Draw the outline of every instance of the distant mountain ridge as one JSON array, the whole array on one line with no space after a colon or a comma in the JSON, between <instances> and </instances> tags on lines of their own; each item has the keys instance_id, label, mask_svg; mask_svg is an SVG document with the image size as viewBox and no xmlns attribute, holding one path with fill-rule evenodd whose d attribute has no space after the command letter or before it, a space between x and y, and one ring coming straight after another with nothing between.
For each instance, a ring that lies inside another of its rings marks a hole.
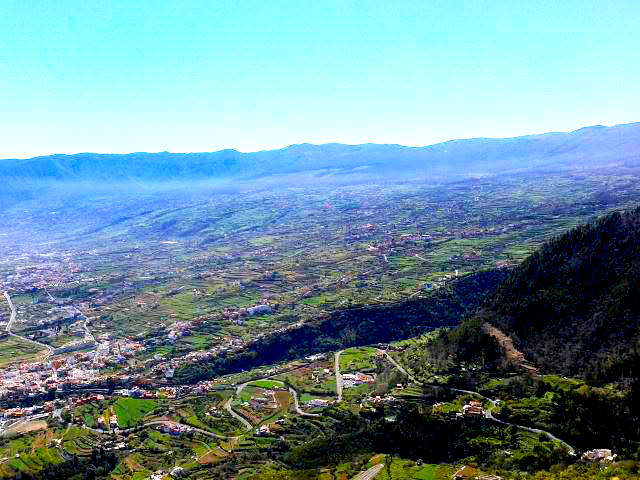
<instances>
[{"instance_id":1,"label":"distant mountain ridge","mask_svg":"<svg viewBox=\"0 0 640 480\"><path fill-rule=\"evenodd\" d=\"M336 174L360 174L387 176L423 175L443 178L547 169L585 169L612 166L640 166L640 122L625 125L585 127L570 133L551 133L499 139L481 138L454 140L423 147L408 147L390 144L373 144L347 145L334 143L319 145L306 144L292 145L282 149L245 153L230 149L203 153L155 153L105 154L85 153L45 156L28 159L12 159L0 160L0 178L28 180L83 181L157 181L238 178L249 179L263 176L312 172Z\"/></svg>"}]
</instances>

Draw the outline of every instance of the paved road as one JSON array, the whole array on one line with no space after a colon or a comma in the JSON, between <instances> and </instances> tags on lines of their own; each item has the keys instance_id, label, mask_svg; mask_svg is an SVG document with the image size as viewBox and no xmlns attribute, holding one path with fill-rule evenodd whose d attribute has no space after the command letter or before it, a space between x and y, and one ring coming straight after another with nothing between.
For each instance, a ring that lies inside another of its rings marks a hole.
<instances>
[{"instance_id":1,"label":"paved road","mask_svg":"<svg viewBox=\"0 0 640 480\"><path fill-rule=\"evenodd\" d=\"M296 391L291 387L289 387L289 391L293 397L294 401L294 408L296 412L297 413L303 416L316 417L322 416L319 414L317 414L305 412L300 408L298 399L298 395Z\"/></svg>"},{"instance_id":2,"label":"paved road","mask_svg":"<svg viewBox=\"0 0 640 480\"><path fill-rule=\"evenodd\" d=\"M573 456L576 454L575 449L565 442L549 432L539 429L511 423L503 421L497 418L492 415L491 411L486 411L485 416L489 419L497 423L507 426L513 426L520 429L534 433L539 434L544 434L552 440L556 441L560 443L568 449L569 455Z\"/></svg>"},{"instance_id":3,"label":"paved road","mask_svg":"<svg viewBox=\"0 0 640 480\"><path fill-rule=\"evenodd\" d=\"M340 355L343 351L335 352L335 367L336 387L337 399L339 402L342 401L342 395L343 385L342 376L340 372Z\"/></svg>"},{"instance_id":4,"label":"paved road","mask_svg":"<svg viewBox=\"0 0 640 480\"><path fill-rule=\"evenodd\" d=\"M381 463L374 466L365 471L364 471L353 477L351 480L370 480L376 477L385 465Z\"/></svg>"},{"instance_id":5,"label":"paved road","mask_svg":"<svg viewBox=\"0 0 640 480\"><path fill-rule=\"evenodd\" d=\"M187 425L176 422L170 421L165 421L159 420L157 421L153 421L143 424L143 428L144 427L156 425L168 425L166 426L177 425L186 428L191 429L191 430L213 438L231 439L238 438L234 436L227 436L208 431Z\"/></svg>"},{"instance_id":6,"label":"paved road","mask_svg":"<svg viewBox=\"0 0 640 480\"><path fill-rule=\"evenodd\" d=\"M4 296L9 305L11 312L10 319L6 326L6 331L9 335L37 345L46 349L46 351L40 354L41 356L41 360L43 361L47 358L53 354L53 349L51 346L23 336L11 332L11 328L16 319L17 313L15 306L12 301L9 293L5 290Z\"/></svg>"},{"instance_id":7,"label":"paved road","mask_svg":"<svg viewBox=\"0 0 640 480\"><path fill-rule=\"evenodd\" d=\"M376 349L380 352L383 353L386 357L398 370L409 378L414 382L423 386L443 388L453 392L473 395L481 398L489 402L494 406L499 402L499 399L492 399L477 392L434 384L426 383L416 380L414 376L410 374L397 362L390 356L386 350ZM534 433L540 434L544 434L551 439L560 443L568 449L568 453L572 456L575 455L575 449L564 441L558 438L549 432L543 430L503 421L494 417L490 410L485 410L485 416L486 418L503 425L509 426L513 426L520 429Z\"/></svg>"},{"instance_id":8,"label":"paved road","mask_svg":"<svg viewBox=\"0 0 640 480\"><path fill-rule=\"evenodd\" d=\"M377 351L385 355L390 362L395 367L412 381L420 384L424 386L439 387L451 391L462 394L468 394L476 396L481 398L495 405L499 402L499 399L492 399L474 391L467 390L450 387L437 384L430 384L422 382L418 380L398 363L387 351L378 348Z\"/></svg>"},{"instance_id":9,"label":"paved road","mask_svg":"<svg viewBox=\"0 0 640 480\"><path fill-rule=\"evenodd\" d=\"M89 320L95 318L93 317L89 318L82 314L78 308L74 306L74 310L78 313L84 317L83 326L84 331L85 333L84 340L87 341L91 341L95 343L96 341L95 337L94 336L89 329L87 324Z\"/></svg>"},{"instance_id":10,"label":"paved road","mask_svg":"<svg viewBox=\"0 0 640 480\"><path fill-rule=\"evenodd\" d=\"M235 436L227 436L204 430L187 425L177 422L166 420L156 420L154 421L147 422L139 426L126 429L118 429L118 433L123 434L127 434L146 427L165 425L166 426L179 426L189 430L197 432L212 438L229 439L235 439ZM93 428L83 425L85 429L96 433L105 434L112 433L103 429Z\"/></svg>"},{"instance_id":11,"label":"paved road","mask_svg":"<svg viewBox=\"0 0 640 480\"><path fill-rule=\"evenodd\" d=\"M42 413L19 419L11 421L10 420L5 423L0 431L0 436L5 435L9 430L13 430L24 424L34 421L40 420L45 418L49 416L49 413Z\"/></svg>"},{"instance_id":12,"label":"paved road","mask_svg":"<svg viewBox=\"0 0 640 480\"><path fill-rule=\"evenodd\" d=\"M376 348L377 351L385 356L392 365L411 380L415 382L416 382L416 380L414 376L409 373L398 363L396 361L392 356L390 356L388 352L379 348Z\"/></svg>"},{"instance_id":13,"label":"paved road","mask_svg":"<svg viewBox=\"0 0 640 480\"><path fill-rule=\"evenodd\" d=\"M232 398L230 398L225 402L224 406L225 410L234 418L241 422L245 427L248 431L252 430L253 428L252 424L245 419L245 418L238 414L233 410L231 406Z\"/></svg>"},{"instance_id":14,"label":"paved road","mask_svg":"<svg viewBox=\"0 0 640 480\"><path fill-rule=\"evenodd\" d=\"M87 324L89 318L84 315L76 306L72 305L71 304L71 308L73 308L77 314L84 318L83 324L83 328L85 333L84 340L89 341L96 343L96 340L94 336L90 331ZM57 301L49 292L46 287L43 288L51 302L55 303Z\"/></svg>"}]
</instances>

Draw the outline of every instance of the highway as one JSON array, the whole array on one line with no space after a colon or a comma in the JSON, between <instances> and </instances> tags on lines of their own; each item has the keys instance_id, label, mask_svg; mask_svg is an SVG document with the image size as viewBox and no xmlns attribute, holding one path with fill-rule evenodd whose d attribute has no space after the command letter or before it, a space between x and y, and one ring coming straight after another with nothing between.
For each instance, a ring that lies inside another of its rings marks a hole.
<instances>
[{"instance_id":1,"label":"highway","mask_svg":"<svg viewBox=\"0 0 640 480\"><path fill-rule=\"evenodd\" d=\"M11 312L10 319L6 326L6 331L8 335L9 335L34 344L46 349L46 352L40 353L41 357L40 360L43 361L53 354L53 348L50 346L32 339L11 332L11 329L15 321L17 316L17 312L15 307L8 292L3 292L5 298L9 305Z\"/></svg>"}]
</instances>

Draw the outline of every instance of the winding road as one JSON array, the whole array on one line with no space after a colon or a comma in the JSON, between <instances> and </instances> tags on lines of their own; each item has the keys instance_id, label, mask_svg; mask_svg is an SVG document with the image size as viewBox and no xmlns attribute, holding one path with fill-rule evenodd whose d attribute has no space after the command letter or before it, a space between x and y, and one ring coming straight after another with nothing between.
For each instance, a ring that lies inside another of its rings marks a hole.
<instances>
[{"instance_id":1,"label":"winding road","mask_svg":"<svg viewBox=\"0 0 640 480\"><path fill-rule=\"evenodd\" d=\"M289 391L293 397L294 401L294 408L295 410L299 415L311 417L318 417L322 415L318 414L317 414L305 412L299 407L298 395L296 391L291 387L289 387Z\"/></svg>"},{"instance_id":2,"label":"winding road","mask_svg":"<svg viewBox=\"0 0 640 480\"><path fill-rule=\"evenodd\" d=\"M82 324L83 325L83 329L85 333L84 338L85 341L91 341L95 343L97 341L96 340L94 336L91 332L88 327L88 322L91 318L92 319L96 317L92 317L90 318L85 316L77 307L73 306L73 309L80 315L84 318L84 320Z\"/></svg>"},{"instance_id":3,"label":"winding road","mask_svg":"<svg viewBox=\"0 0 640 480\"><path fill-rule=\"evenodd\" d=\"M232 398L231 396L225 403L224 406L225 410L234 418L242 423L248 431L251 431L253 428L252 424L249 422L243 417L234 411L231 406Z\"/></svg>"},{"instance_id":4,"label":"winding road","mask_svg":"<svg viewBox=\"0 0 640 480\"><path fill-rule=\"evenodd\" d=\"M425 387L440 388L461 394L473 395L479 397L495 406L500 400L492 399L474 391L455 388L442 385L426 383L419 380L389 354L387 350L376 348L394 367L413 382ZM487 409L485 413L486 418L502 425L514 427L537 434L543 434L566 447L570 455L575 455L575 449L565 442L547 431L522 425L506 422L494 417L490 409ZM258 380L272 378L273 375L248 381L237 385L235 389L235 395L227 399L224 404L224 408L230 416L237 420L249 431L253 430L253 425L244 417L234 411L231 405L234 397L238 397L247 385ZM10 320L5 327L7 334L47 349L42 359L48 358L53 352L53 347L11 332L12 327L16 319L17 312L9 294L5 291L4 296L9 305L11 312ZM180 426L213 438L233 439L238 437L222 435L186 425L166 420L157 420L145 423L138 427L120 430L121 433L128 433L143 427L158 425L175 426ZM343 393L343 380L340 371L340 356L343 351L341 350L334 353L336 388L337 401L342 401ZM293 387L289 386L289 393L293 396L295 412L301 416L314 417L319 417L321 414L304 412L299 405L298 393ZM382 468L382 465L377 465L355 476L352 480L369 480L374 478ZM91 428L86 426L84 428L100 433L107 433L103 430ZM85 333L90 334L86 325L88 318L84 319ZM6 423L3 430L7 429ZM15 427L15 423L9 425Z\"/></svg>"},{"instance_id":5,"label":"winding road","mask_svg":"<svg viewBox=\"0 0 640 480\"><path fill-rule=\"evenodd\" d=\"M17 334L11 332L11 328L16 319L17 313L15 306L12 301L9 294L6 290L5 292L3 292L5 298L9 305L11 312L10 319L6 326L6 333L9 335L34 344L46 349L46 352L43 352L39 355L41 356L40 360L43 361L49 357L53 354L53 348L49 345L42 343L24 336Z\"/></svg>"},{"instance_id":6,"label":"winding road","mask_svg":"<svg viewBox=\"0 0 640 480\"><path fill-rule=\"evenodd\" d=\"M459 389L442 385L425 383L418 380L412 375L401 365L397 361L391 357L387 351L377 348L377 351L385 355L392 365L405 375L412 381L426 387L441 388L457 393L473 395L479 397L495 406L499 401L499 399L492 399L474 391ZM486 409L485 414L486 418L500 424L507 426L512 426L532 433L543 434L551 439L560 443L568 449L569 455L574 456L576 453L574 448L564 441L547 431L522 425L506 422L494 417L491 410Z\"/></svg>"}]
</instances>

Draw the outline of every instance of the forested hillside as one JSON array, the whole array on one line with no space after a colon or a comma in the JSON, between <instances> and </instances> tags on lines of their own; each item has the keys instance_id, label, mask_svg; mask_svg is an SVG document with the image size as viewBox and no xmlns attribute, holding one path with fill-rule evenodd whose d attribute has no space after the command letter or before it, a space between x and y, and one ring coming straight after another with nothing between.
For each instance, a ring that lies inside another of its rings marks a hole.
<instances>
[{"instance_id":1,"label":"forested hillside","mask_svg":"<svg viewBox=\"0 0 640 480\"><path fill-rule=\"evenodd\" d=\"M591 224L580 226L550 241L526 260L506 279L476 316L491 323L509 334L528 359L546 371L560 372L603 381L637 378L640 355L639 341L640 297L640 208L623 213L614 212Z\"/></svg>"},{"instance_id":2,"label":"forested hillside","mask_svg":"<svg viewBox=\"0 0 640 480\"><path fill-rule=\"evenodd\" d=\"M178 382L193 382L219 375L292 359L315 353L332 351L352 346L387 342L412 337L437 328L457 325L463 315L477 307L479 301L507 276L507 270L495 269L467 275L453 281L448 285L432 292L427 298L407 300L396 304L364 306L333 311L325 318L310 322L283 332L274 332L257 339L244 350L228 356L221 356L208 363L188 364L177 371L174 380Z\"/></svg>"}]
</instances>

